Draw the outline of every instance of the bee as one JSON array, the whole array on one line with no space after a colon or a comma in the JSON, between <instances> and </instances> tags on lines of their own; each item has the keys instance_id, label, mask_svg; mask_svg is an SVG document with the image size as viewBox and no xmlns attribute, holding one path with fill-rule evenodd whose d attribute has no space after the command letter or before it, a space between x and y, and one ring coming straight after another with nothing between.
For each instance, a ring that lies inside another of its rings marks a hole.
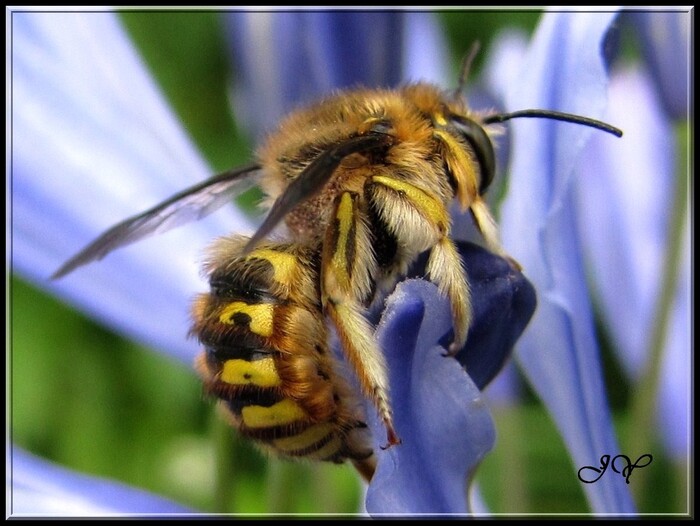
<instances>
[{"instance_id":1,"label":"bee","mask_svg":"<svg viewBox=\"0 0 700 526\"><path fill-rule=\"evenodd\" d=\"M220 401L235 428L265 449L286 457L342 462L349 459L369 481L374 470L375 457L359 394L328 345L332 327L362 395L372 402L386 430L386 448L401 443L393 421L386 363L366 315L368 308L388 293L419 255L427 253L426 276L450 302L455 337L445 354L454 356L465 344L471 321L469 281L451 235L450 205L456 200L462 212L469 212L489 251L508 259L500 241L497 225L483 197L495 175L494 125L517 117L551 118L590 126L621 136L620 130L599 121L565 113L537 110L482 115L470 110L463 99L430 83L419 82L396 89L356 89L337 93L287 116L257 152L257 162L219 174L179 193L159 205L114 226L58 269L53 278L60 277L121 247L196 215L200 217L230 200L251 179L263 189L268 215L251 238L238 235L217 240L209 250L204 267L211 289L194 300L192 333L205 347L196 364L207 392ZM282 222L287 227L285 236L270 236Z\"/></svg>"}]
</instances>

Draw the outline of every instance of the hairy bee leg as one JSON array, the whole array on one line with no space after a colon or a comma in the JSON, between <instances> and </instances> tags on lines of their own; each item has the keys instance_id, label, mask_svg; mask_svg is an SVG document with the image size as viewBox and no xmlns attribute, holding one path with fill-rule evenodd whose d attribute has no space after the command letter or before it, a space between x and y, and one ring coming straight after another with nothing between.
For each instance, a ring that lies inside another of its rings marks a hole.
<instances>
[{"instance_id":1,"label":"hairy bee leg","mask_svg":"<svg viewBox=\"0 0 700 526\"><path fill-rule=\"evenodd\" d=\"M477 198L471 204L469 209L475 224L482 235L490 251L500 255L504 253L501 243L497 225L495 220L491 214L487 205L481 198Z\"/></svg>"},{"instance_id":2,"label":"hairy bee leg","mask_svg":"<svg viewBox=\"0 0 700 526\"><path fill-rule=\"evenodd\" d=\"M453 356L465 345L471 321L472 312L471 305L471 296L468 282L465 278L466 272L462 265L461 259L457 250L450 238L442 237L430 252L427 267L428 276L438 287L441 293L449 299L453 318L454 330L454 338L448 350L448 355Z\"/></svg>"},{"instance_id":3,"label":"hairy bee leg","mask_svg":"<svg viewBox=\"0 0 700 526\"><path fill-rule=\"evenodd\" d=\"M437 116L436 128L433 133L435 138L442 145L442 154L446 162L451 178L456 186L455 195L463 211L470 210L475 224L485 241L489 250L509 261L513 268L519 271L522 269L519 263L506 254L501 244L497 225L481 195L490 183L494 172L493 159L487 163L488 158L493 156L492 147L483 149L475 148L473 152L478 160L476 163L453 134L443 127L447 124L446 116L441 114ZM452 115L452 125L457 125L472 140L487 146L490 142L481 125L469 119L460 118ZM491 155L486 154L487 149L491 149ZM485 155L480 157L479 150Z\"/></svg>"},{"instance_id":4,"label":"hairy bee leg","mask_svg":"<svg viewBox=\"0 0 700 526\"><path fill-rule=\"evenodd\" d=\"M357 375L363 392L374 404L387 430L387 447L401 442L394 428L393 417L389 401L389 389L386 363L383 355L374 338L372 328L363 316L361 304L355 305L351 298L339 299L336 294L331 293L327 299L326 310L334 325L342 344L343 349L353 369Z\"/></svg>"},{"instance_id":5,"label":"hairy bee leg","mask_svg":"<svg viewBox=\"0 0 700 526\"><path fill-rule=\"evenodd\" d=\"M364 310L361 300L370 295L372 271L376 265L370 242L369 230L359 209L359 195L345 191L337 199L333 217L327 231L322 260L321 281L323 306L334 325L349 363L357 375L363 392L374 404L387 430L388 446L401 443L394 429L389 397L389 388L386 362L373 334L373 328L363 315Z\"/></svg>"},{"instance_id":6,"label":"hairy bee leg","mask_svg":"<svg viewBox=\"0 0 700 526\"><path fill-rule=\"evenodd\" d=\"M367 190L369 200L378 211L381 219L395 238L403 253L402 258L412 259L425 250L431 250L427 270L428 276L438 287L441 293L447 297L451 306L455 337L447 354L454 355L463 347L466 340L471 320L470 292L466 274L455 246L449 236L449 217L445 205L426 191L406 181L383 175L373 176Z\"/></svg>"},{"instance_id":7,"label":"hairy bee leg","mask_svg":"<svg viewBox=\"0 0 700 526\"><path fill-rule=\"evenodd\" d=\"M519 263L506 253L501 243L497 224L484 200L479 197L470 204L470 211L475 224L482 235L486 243L489 250L495 254L509 261L515 270L521 271L522 267Z\"/></svg>"}]
</instances>

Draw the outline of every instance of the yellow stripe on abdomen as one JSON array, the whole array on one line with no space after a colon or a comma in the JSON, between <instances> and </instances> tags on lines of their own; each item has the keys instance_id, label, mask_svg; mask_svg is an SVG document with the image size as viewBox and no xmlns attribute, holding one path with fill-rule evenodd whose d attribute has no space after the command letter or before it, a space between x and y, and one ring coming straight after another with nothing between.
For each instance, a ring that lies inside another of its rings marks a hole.
<instances>
[{"instance_id":1,"label":"yellow stripe on abdomen","mask_svg":"<svg viewBox=\"0 0 700 526\"><path fill-rule=\"evenodd\" d=\"M322 460L330 459L337 455L342 446L342 442L333 425L329 423L323 423L314 425L298 434L293 436L274 440L271 445L279 452L288 456L299 457Z\"/></svg>"},{"instance_id":2,"label":"yellow stripe on abdomen","mask_svg":"<svg viewBox=\"0 0 700 526\"><path fill-rule=\"evenodd\" d=\"M323 423L314 425L298 434L293 436L277 439L273 441L274 447L283 452L290 452L305 449L316 444L333 432L333 426L328 423Z\"/></svg>"},{"instance_id":3,"label":"yellow stripe on abdomen","mask_svg":"<svg viewBox=\"0 0 700 526\"><path fill-rule=\"evenodd\" d=\"M291 285L295 278L297 268L299 264L296 256L291 254L269 249L256 249L246 259L261 259L269 262L273 268L274 275L273 279L279 283L287 286Z\"/></svg>"},{"instance_id":4,"label":"yellow stripe on abdomen","mask_svg":"<svg viewBox=\"0 0 700 526\"><path fill-rule=\"evenodd\" d=\"M307 418L306 412L295 402L289 399L285 399L269 407L255 405L246 406L241 409L241 417L244 425L250 428L262 428L288 425Z\"/></svg>"},{"instance_id":5,"label":"yellow stripe on abdomen","mask_svg":"<svg viewBox=\"0 0 700 526\"><path fill-rule=\"evenodd\" d=\"M281 385L281 380L277 372L273 358L272 357L252 361L248 361L241 359L232 359L224 361L220 377L220 380L228 384L235 385L254 385L260 387L275 387Z\"/></svg>"},{"instance_id":6,"label":"yellow stripe on abdomen","mask_svg":"<svg viewBox=\"0 0 700 526\"><path fill-rule=\"evenodd\" d=\"M334 434L331 439L324 445L315 451L309 452L304 456L310 459L326 460L335 457L342 448L342 442L338 435Z\"/></svg>"},{"instance_id":7,"label":"yellow stripe on abdomen","mask_svg":"<svg viewBox=\"0 0 700 526\"><path fill-rule=\"evenodd\" d=\"M249 324L250 331L264 337L268 337L272 335L273 329L273 323L274 305L268 303L252 304L237 301L229 304L222 311L219 317L220 322L229 325L233 325L242 324L245 319ZM237 321L237 316L241 316L241 321Z\"/></svg>"}]
</instances>

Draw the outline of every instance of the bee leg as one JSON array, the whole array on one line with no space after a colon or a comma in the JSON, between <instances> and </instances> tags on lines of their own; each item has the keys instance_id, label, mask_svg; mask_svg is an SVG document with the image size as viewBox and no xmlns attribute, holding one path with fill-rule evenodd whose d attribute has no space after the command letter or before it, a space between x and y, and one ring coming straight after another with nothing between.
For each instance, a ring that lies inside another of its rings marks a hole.
<instances>
[{"instance_id":1,"label":"bee leg","mask_svg":"<svg viewBox=\"0 0 700 526\"><path fill-rule=\"evenodd\" d=\"M399 247L398 258L411 261L423 251L430 250L427 270L428 278L437 285L441 293L448 298L451 306L455 337L448 351L448 355L454 355L464 346L471 321L470 292L465 270L458 252L449 235L450 221L446 205L427 191L405 180L395 178L388 175L374 175L365 189L368 200L390 232L395 238Z\"/></svg>"},{"instance_id":2,"label":"bee leg","mask_svg":"<svg viewBox=\"0 0 700 526\"><path fill-rule=\"evenodd\" d=\"M480 196L471 203L469 210L470 210L473 220L485 241L488 248L491 252L508 260L513 268L518 271L522 270L521 265L506 253L501 243L497 225L486 204Z\"/></svg>"},{"instance_id":3,"label":"bee leg","mask_svg":"<svg viewBox=\"0 0 700 526\"><path fill-rule=\"evenodd\" d=\"M348 361L358 377L363 393L372 400L387 429L387 446L398 444L400 440L395 432L389 398L387 367L382 353L374 338L372 325L364 318L362 302L371 293L371 278L376 264L366 223L359 209L359 195L345 191L337 198L333 217L327 230L322 257L321 283L323 308L333 322Z\"/></svg>"},{"instance_id":4,"label":"bee leg","mask_svg":"<svg viewBox=\"0 0 700 526\"><path fill-rule=\"evenodd\" d=\"M328 293L324 303L326 312L332 320L342 344L343 349L353 369L358 376L363 393L372 400L387 430L387 447L401 442L393 426L393 418L389 400L389 390L386 364L382 353L373 336L373 329L361 313L362 306L349 297L341 298L336 289Z\"/></svg>"},{"instance_id":5,"label":"bee leg","mask_svg":"<svg viewBox=\"0 0 700 526\"><path fill-rule=\"evenodd\" d=\"M471 306L469 285L466 279L466 271L463 267L458 251L450 238L445 236L440 239L430 252L427 267L428 276L438 287L441 293L450 300L454 326L454 338L448 350L447 355L454 356L464 347L471 322L472 311Z\"/></svg>"}]
</instances>

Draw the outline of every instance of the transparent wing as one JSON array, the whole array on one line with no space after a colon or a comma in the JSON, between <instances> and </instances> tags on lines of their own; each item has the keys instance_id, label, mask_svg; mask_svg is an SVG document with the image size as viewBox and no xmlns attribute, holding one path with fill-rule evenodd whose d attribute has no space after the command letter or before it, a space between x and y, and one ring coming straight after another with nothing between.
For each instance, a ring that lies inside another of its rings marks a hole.
<instances>
[{"instance_id":1,"label":"transparent wing","mask_svg":"<svg viewBox=\"0 0 700 526\"><path fill-rule=\"evenodd\" d=\"M177 226L202 218L231 201L232 196L243 191L255 183L261 168L258 164L250 164L218 174L194 186L180 192L158 205L136 216L127 219L110 228L82 250L63 264L50 278L57 279L88 263L101 259L111 252L118 248L135 242L151 235L164 232Z\"/></svg>"}]
</instances>

